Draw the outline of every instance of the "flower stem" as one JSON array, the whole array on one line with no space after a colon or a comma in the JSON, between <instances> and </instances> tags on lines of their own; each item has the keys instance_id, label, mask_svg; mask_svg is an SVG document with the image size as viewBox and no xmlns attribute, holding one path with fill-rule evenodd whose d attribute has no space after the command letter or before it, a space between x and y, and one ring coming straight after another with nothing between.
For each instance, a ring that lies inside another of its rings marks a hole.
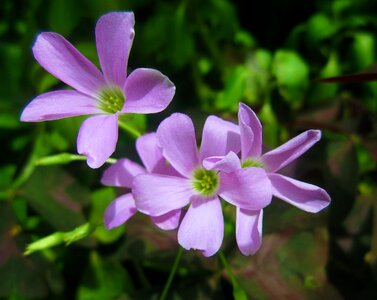
<instances>
[{"instance_id":1,"label":"flower stem","mask_svg":"<svg viewBox=\"0 0 377 300\"><path fill-rule=\"evenodd\" d=\"M120 120L118 120L118 126L134 138L137 138L141 136L142 135L139 131L134 128L130 127L128 124Z\"/></svg>"},{"instance_id":2,"label":"flower stem","mask_svg":"<svg viewBox=\"0 0 377 300\"><path fill-rule=\"evenodd\" d=\"M219 252L220 261L221 260L227 272L232 284L233 288L233 295L234 299L239 300L247 300L248 298L246 293L240 286L225 256L221 250Z\"/></svg>"},{"instance_id":3,"label":"flower stem","mask_svg":"<svg viewBox=\"0 0 377 300\"><path fill-rule=\"evenodd\" d=\"M165 300L169 291L171 284L173 280L178 267L180 261L183 253L183 249L184 248L180 247L175 258L172 269L171 270L167 281L165 285L162 293L160 298L158 299L162 300Z\"/></svg>"}]
</instances>

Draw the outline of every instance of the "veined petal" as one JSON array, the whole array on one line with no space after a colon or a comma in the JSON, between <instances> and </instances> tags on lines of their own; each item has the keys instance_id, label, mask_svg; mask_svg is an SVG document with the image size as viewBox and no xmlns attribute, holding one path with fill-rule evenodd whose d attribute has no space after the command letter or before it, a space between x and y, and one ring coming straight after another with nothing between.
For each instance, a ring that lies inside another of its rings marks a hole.
<instances>
[{"instance_id":1,"label":"veined petal","mask_svg":"<svg viewBox=\"0 0 377 300\"><path fill-rule=\"evenodd\" d=\"M317 186L300 181L278 174L269 174L269 178L271 182L272 186L272 191L273 195L307 212L316 213L327 207L330 203L331 199L327 192L323 189Z\"/></svg>"},{"instance_id":2,"label":"veined petal","mask_svg":"<svg viewBox=\"0 0 377 300\"><path fill-rule=\"evenodd\" d=\"M254 255L259 249L261 245L262 241L262 230L263 210L245 210L237 207L236 230L236 238L238 246L243 255Z\"/></svg>"},{"instance_id":3,"label":"veined petal","mask_svg":"<svg viewBox=\"0 0 377 300\"><path fill-rule=\"evenodd\" d=\"M128 159L121 159L106 169L101 178L101 183L104 185L120 187L131 188L132 186L132 182L135 176L146 172L146 170L138 164Z\"/></svg>"},{"instance_id":4,"label":"veined petal","mask_svg":"<svg viewBox=\"0 0 377 300\"><path fill-rule=\"evenodd\" d=\"M24 109L21 116L21 121L31 122L35 122L59 119L69 117L88 114L96 114L101 113L101 110L97 108L93 99L85 95L72 90L60 90L58 91L48 92L40 95L33 99Z\"/></svg>"},{"instance_id":5,"label":"veined petal","mask_svg":"<svg viewBox=\"0 0 377 300\"><path fill-rule=\"evenodd\" d=\"M219 195L228 202L238 207L249 210L259 210L270 204L272 197L271 185L267 175L264 169L255 167L248 167L229 173L220 172L220 186Z\"/></svg>"},{"instance_id":6,"label":"veined petal","mask_svg":"<svg viewBox=\"0 0 377 300\"><path fill-rule=\"evenodd\" d=\"M118 137L118 117L117 113L112 115L101 115L90 117L84 121L80 128L77 141L77 147L78 153L87 156L87 163L92 168L97 168L102 166L115 150Z\"/></svg>"},{"instance_id":7,"label":"veined petal","mask_svg":"<svg viewBox=\"0 0 377 300\"><path fill-rule=\"evenodd\" d=\"M131 193L120 196L117 198L106 208L104 216L104 221L106 229L111 229L119 226L125 223L128 219L134 215L137 211L134 200Z\"/></svg>"},{"instance_id":8,"label":"veined petal","mask_svg":"<svg viewBox=\"0 0 377 300\"><path fill-rule=\"evenodd\" d=\"M219 249L222 243L224 232L224 223L220 199L216 198L210 198L192 197L192 203L182 221L178 231L178 241L181 246L187 250L194 249L202 251L204 256L208 257L214 255Z\"/></svg>"},{"instance_id":9,"label":"veined petal","mask_svg":"<svg viewBox=\"0 0 377 300\"><path fill-rule=\"evenodd\" d=\"M258 157L261 155L262 147L262 126L258 118L251 108L244 104L240 102L239 107L238 117L239 121L241 140L242 161L249 157Z\"/></svg>"},{"instance_id":10,"label":"veined petal","mask_svg":"<svg viewBox=\"0 0 377 300\"><path fill-rule=\"evenodd\" d=\"M44 32L38 35L32 49L35 58L44 69L70 86L79 91L90 96L95 97L99 88L105 84L104 78L95 65L86 58L71 44L62 36L53 32Z\"/></svg>"},{"instance_id":11,"label":"veined petal","mask_svg":"<svg viewBox=\"0 0 377 300\"><path fill-rule=\"evenodd\" d=\"M190 177L193 170L199 166L199 161L194 126L191 119L186 115L178 113L174 113L169 117L162 121L157 130L157 136L160 147L161 146L163 155L178 172L184 176Z\"/></svg>"},{"instance_id":12,"label":"veined petal","mask_svg":"<svg viewBox=\"0 0 377 300\"><path fill-rule=\"evenodd\" d=\"M97 22L95 31L96 35L96 44L101 68L107 81L118 85L118 86L123 87L126 79L127 68L127 64L130 51L135 33L134 28L135 21L133 12L110 12L100 17Z\"/></svg>"},{"instance_id":13,"label":"veined petal","mask_svg":"<svg viewBox=\"0 0 377 300\"><path fill-rule=\"evenodd\" d=\"M237 125L228 121L222 119L215 116L209 116L206 120L203 130L202 140L200 148L200 161L202 161L206 158L212 156L220 156L225 155L231 151L238 153L240 150L240 140L239 129Z\"/></svg>"},{"instance_id":14,"label":"veined petal","mask_svg":"<svg viewBox=\"0 0 377 300\"><path fill-rule=\"evenodd\" d=\"M237 155L233 152L229 152L226 156L215 156L206 158L203 162L203 166L208 170L216 170L224 172L229 173L242 168L240 160Z\"/></svg>"},{"instance_id":15,"label":"veined petal","mask_svg":"<svg viewBox=\"0 0 377 300\"><path fill-rule=\"evenodd\" d=\"M136 176L133 182L132 192L135 199L138 210L146 214L153 216L160 216L162 215L183 207L189 203L189 199L194 193L194 192L189 180L182 178L170 176L153 174L142 174L137 176Z\"/></svg>"},{"instance_id":16,"label":"veined petal","mask_svg":"<svg viewBox=\"0 0 377 300\"><path fill-rule=\"evenodd\" d=\"M316 143L320 140L321 136L321 131L317 130L309 130L302 133L275 149L266 153L262 156L262 160L266 167L269 172L275 172L279 170L293 161L304 153Z\"/></svg>"},{"instance_id":17,"label":"veined petal","mask_svg":"<svg viewBox=\"0 0 377 300\"><path fill-rule=\"evenodd\" d=\"M140 68L135 70L127 77L124 88L126 97L126 101L122 110L123 113L144 113L142 114L156 113L164 110L170 103L175 93L175 86L167 77L157 70L144 68Z\"/></svg>"},{"instance_id":18,"label":"veined petal","mask_svg":"<svg viewBox=\"0 0 377 300\"><path fill-rule=\"evenodd\" d=\"M154 224L163 230L173 230L177 228L179 224L181 213L181 209L177 209L170 212L161 216L151 217Z\"/></svg>"}]
</instances>

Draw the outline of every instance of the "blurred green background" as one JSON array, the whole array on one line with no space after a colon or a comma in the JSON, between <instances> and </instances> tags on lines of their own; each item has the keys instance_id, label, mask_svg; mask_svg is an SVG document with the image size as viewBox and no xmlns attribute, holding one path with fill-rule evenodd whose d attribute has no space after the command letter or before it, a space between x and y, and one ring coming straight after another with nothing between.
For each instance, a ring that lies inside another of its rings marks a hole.
<instances>
[{"instance_id":1,"label":"blurred green background","mask_svg":"<svg viewBox=\"0 0 377 300\"><path fill-rule=\"evenodd\" d=\"M0 195L0 299L155 299L161 293L178 248L175 232L163 232L154 228L146 216L137 215L124 226L108 232L101 225L88 237L68 246L60 245L26 256L22 255L27 244L58 231L69 231L88 222L101 223L105 207L121 190L101 186L100 177L106 166L94 171L81 161L63 165L37 166L36 161L43 157L64 152L75 153L77 132L83 117L40 123L21 123L18 118L24 106L38 94L65 86L41 68L32 57L31 46L39 31L56 31L63 35L91 60L98 64L94 40L94 25L99 16L111 10L133 10L136 20L134 42L129 61L129 70L139 67L156 68L168 76L177 86L176 95L168 109L160 114L125 118L130 125L143 132L154 131L161 120L175 111L189 114L194 120L199 136L206 116L212 113L235 122L239 100L256 110L263 124L265 149L273 148L304 130L317 128L323 131L323 139L285 172L296 178L326 188L333 200L327 210L315 215L301 211L277 199L265 210L263 246L255 256L244 257L237 248L234 235L235 213L233 207L223 206L226 223L223 250L238 281L240 293L251 299L377 299L377 87L375 82L321 83L315 79L354 73L367 69L373 74L377 74L376 60L377 1L325 0L308 1L292 0L237 1L223 0L160 1L146 0L53 0L1 0L0 5ZM217 256L205 258L191 251L185 252L169 295L173 299L233 299L232 282ZM133 139L121 131L115 158L127 157L138 161Z\"/></svg>"}]
</instances>

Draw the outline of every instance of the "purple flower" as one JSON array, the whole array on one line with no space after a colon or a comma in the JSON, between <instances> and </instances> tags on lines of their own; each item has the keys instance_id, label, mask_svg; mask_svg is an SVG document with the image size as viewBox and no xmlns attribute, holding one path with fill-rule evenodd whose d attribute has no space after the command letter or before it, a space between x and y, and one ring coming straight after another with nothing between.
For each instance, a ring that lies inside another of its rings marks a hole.
<instances>
[{"instance_id":1,"label":"purple flower","mask_svg":"<svg viewBox=\"0 0 377 300\"><path fill-rule=\"evenodd\" d=\"M77 144L78 153L85 155L89 166L93 168L98 168L108 159L115 150L118 134L118 115L126 113L155 113L163 110L170 104L175 92L175 87L171 81L157 70L143 68L135 69L130 75L126 74L128 58L134 35L134 14L130 12L111 12L100 17L95 28L96 44L102 73L71 44L59 34L52 32L44 32L38 35L32 49L34 56L41 66L53 75L73 88L75 90L61 90L44 93L33 99L25 108L21 116L22 121L36 122L90 114L94 115L83 122L78 135Z\"/></svg>"},{"instance_id":2,"label":"purple flower","mask_svg":"<svg viewBox=\"0 0 377 300\"><path fill-rule=\"evenodd\" d=\"M249 210L259 210L270 203L272 196L265 170L258 168L251 168L235 170L230 177L228 173L205 169L202 164L205 158L218 155L225 155L231 151L240 152L240 142L238 126L232 123L213 116L208 117L204 126L200 150L198 151L193 123L189 117L183 114L175 113L163 121L159 126L157 132L157 138L162 150L163 155L181 176L150 174L140 174L133 179L132 192L135 199L137 210L152 216L158 216L184 207L190 203L189 207L179 226L178 235L178 242L185 249L197 249L202 251L205 256L210 256L216 253L220 247L223 239L224 229L224 221L219 196L231 203Z\"/></svg>"},{"instance_id":3,"label":"purple flower","mask_svg":"<svg viewBox=\"0 0 377 300\"><path fill-rule=\"evenodd\" d=\"M133 178L139 174L151 173L180 176L171 165L166 163L161 151L157 144L156 133L150 133L139 137L136 141L136 148L145 168L134 162L128 159L121 159L104 171L101 181L103 185L122 187L131 189ZM104 218L104 222L107 229L111 229L119 226L124 223L137 212L137 210L134 199L131 193L127 193L114 200L106 209ZM181 212L180 208L159 216L152 217L152 221L160 228L164 230L171 230L177 228L180 218Z\"/></svg>"},{"instance_id":4,"label":"purple flower","mask_svg":"<svg viewBox=\"0 0 377 300\"><path fill-rule=\"evenodd\" d=\"M249 107L244 104L240 103L238 113L241 144L241 161L234 153L230 153L224 157L215 157L207 158L204 163L207 169L212 170L219 170L228 172L228 176L232 178L232 172L239 172L239 170L256 169L254 168L266 170L269 181L265 187L276 197L281 199L307 212L316 213L328 206L330 202L330 197L326 191L314 185L299 181L276 173L300 156L321 139L321 132L318 130L309 130L304 132L277 148L262 155L262 127L260 122L256 115ZM245 255L250 255L255 253L261 246L262 234L262 225L263 209L249 209L239 206L237 208L236 233L236 238L240 251Z\"/></svg>"}]
</instances>

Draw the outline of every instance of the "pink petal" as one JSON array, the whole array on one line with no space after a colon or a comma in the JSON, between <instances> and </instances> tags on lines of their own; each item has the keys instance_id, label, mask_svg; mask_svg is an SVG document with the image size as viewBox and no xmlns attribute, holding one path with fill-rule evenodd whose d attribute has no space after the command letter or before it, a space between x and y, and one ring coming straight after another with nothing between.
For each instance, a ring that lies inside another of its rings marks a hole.
<instances>
[{"instance_id":1,"label":"pink petal","mask_svg":"<svg viewBox=\"0 0 377 300\"><path fill-rule=\"evenodd\" d=\"M258 157L261 155L262 145L262 126L258 118L251 108L241 102L239 105L239 110L238 114L240 131L241 139L242 157L242 161L249 157Z\"/></svg>"},{"instance_id":2,"label":"pink petal","mask_svg":"<svg viewBox=\"0 0 377 300\"><path fill-rule=\"evenodd\" d=\"M126 79L127 65L129 54L135 33L134 28L135 21L133 12L112 12L101 16L97 22L95 31L96 35L96 43L100 64L105 77L108 82L116 84L119 86L123 87Z\"/></svg>"},{"instance_id":3,"label":"pink petal","mask_svg":"<svg viewBox=\"0 0 377 300\"><path fill-rule=\"evenodd\" d=\"M262 156L262 160L266 166L269 172L275 172L279 170L293 161L304 153L316 143L320 140L321 136L321 131L317 130L309 130L304 132L292 139L275 149L266 153Z\"/></svg>"},{"instance_id":4,"label":"pink petal","mask_svg":"<svg viewBox=\"0 0 377 300\"><path fill-rule=\"evenodd\" d=\"M152 132L154 133L149 133L144 135L140 137L136 140L136 148L139 155L144 165L148 172L153 173L166 174L167 164L165 159L162 155L162 151L158 145L156 133Z\"/></svg>"},{"instance_id":5,"label":"pink petal","mask_svg":"<svg viewBox=\"0 0 377 300\"><path fill-rule=\"evenodd\" d=\"M126 99L122 113L140 113L144 114L155 113L162 111L169 105L175 93L175 86L168 78L157 70L144 68L140 68L135 70L127 77L124 89L125 91Z\"/></svg>"},{"instance_id":6,"label":"pink petal","mask_svg":"<svg viewBox=\"0 0 377 300\"><path fill-rule=\"evenodd\" d=\"M231 173L220 172L220 188L219 193L222 198L228 202L240 208L251 210L259 210L270 204L272 197L271 184L265 171L262 168L250 167L237 170Z\"/></svg>"},{"instance_id":7,"label":"pink petal","mask_svg":"<svg viewBox=\"0 0 377 300\"><path fill-rule=\"evenodd\" d=\"M114 164L107 168L103 174L101 181L101 183L104 185L120 187L131 188L133 180L135 176L146 172L146 170L138 164L128 159L120 159Z\"/></svg>"},{"instance_id":8,"label":"pink petal","mask_svg":"<svg viewBox=\"0 0 377 300\"><path fill-rule=\"evenodd\" d=\"M119 226L123 224L131 217L137 212L134 199L132 198L132 194L128 193L117 198L106 208L104 216L104 221L105 225L108 230Z\"/></svg>"},{"instance_id":9,"label":"pink petal","mask_svg":"<svg viewBox=\"0 0 377 300\"><path fill-rule=\"evenodd\" d=\"M153 174L143 174L136 176L133 182L132 192L135 199L138 210L146 214L153 216L159 216L183 207L188 204L190 198L194 192L189 180L177 177Z\"/></svg>"},{"instance_id":10,"label":"pink petal","mask_svg":"<svg viewBox=\"0 0 377 300\"><path fill-rule=\"evenodd\" d=\"M262 230L263 210L246 210L237 208L236 231L236 238L238 246L243 255L254 255L259 249L261 245L262 241Z\"/></svg>"},{"instance_id":11,"label":"pink petal","mask_svg":"<svg viewBox=\"0 0 377 300\"><path fill-rule=\"evenodd\" d=\"M206 121L203 129L202 142L200 148L200 161L208 157L213 156L220 156L225 155L231 151L238 153L240 150L240 140L239 129L237 125L233 123L223 120L215 116L209 116Z\"/></svg>"},{"instance_id":12,"label":"pink petal","mask_svg":"<svg viewBox=\"0 0 377 300\"><path fill-rule=\"evenodd\" d=\"M193 170L199 166L199 162L197 146L196 142L194 125L189 117L183 114L175 113L169 117L162 121L157 130L157 138L162 149L163 155L176 170L184 176L190 177Z\"/></svg>"},{"instance_id":13,"label":"pink petal","mask_svg":"<svg viewBox=\"0 0 377 300\"><path fill-rule=\"evenodd\" d=\"M34 122L52 120L88 114L96 114L101 113L101 110L96 107L96 102L91 98L85 95L72 90L60 90L42 94L32 100L24 109L21 116L21 121Z\"/></svg>"},{"instance_id":14,"label":"pink petal","mask_svg":"<svg viewBox=\"0 0 377 300\"><path fill-rule=\"evenodd\" d=\"M224 223L221 205L220 201L217 197L204 199L200 197L195 197L192 201L192 203L182 221L178 231L178 241L181 246L187 250L194 249L202 251L204 256L208 257L214 255L219 249L222 243L224 232Z\"/></svg>"},{"instance_id":15,"label":"pink petal","mask_svg":"<svg viewBox=\"0 0 377 300\"><path fill-rule=\"evenodd\" d=\"M139 155L144 165L149 173L153 173L167 175L176 176L180 177L180 175L166 160L163 156L161 148L158 146L158 142L157 138L156 133L152 132L154 133L149 133L144 135L140 137L136 140L136 148Z\"/></svg>"},{"instance_id":16,"label":"pink petal","mask_svg":"<svg viewBox=\"0 0 377 300\"><path fill-rule=\"evenodd\" d=\"M156 226L163 230L173 230L177 228L179 224L181 213L181 209L177 209L170 212L161 216L153 217L152 216L152 220Z\"/></svg>"},{"instance_id":17,"label":"pink petal","mask_svg":"<svg viewBox=\"0 0 377 300\"><path fill-rule=\"evenodd\" d=\"M229 152L226 156L215 156L206 158L203 162L203 165L206 169L211 170L216 170L228 173L229 173L242 168L240 160L237 155L233 152Z\"/></svg>"},{"instance_id":18,"label":"pink petal","mask_svg":"<svg viewBox=\"0 0 377 300\"><path fill-rule=\"evenodd\" d=\"M317 186L303 182L278 174L269 174L269 178L271 182L272 186L272 191L273 195L307 212L316 213L327 207L330 203L331 199L327 192L321 188Z\"/></svg>"},{"instance_id":19,"label":"pink petal","mask_svg":"<svg viewBox=\"0 0 377 300\"><path fill-rule=\"evenodd\" d=\"M86 58L71 44L59 34L52 32L43 32L37 36L37 37L32 50L35 58L44 69L70 86L77 90L90 96L95 97L99 88L105 84L104 78L94 64L93 64Z\"/></svg>"},{"instance_id":20,"label":"pink petal","mask_svg":"<svg viewBox=\"0 0 377 300\"><path fill-rule=\"evenodd\" d=\"M118 117L117 113L112 115L102 115L90 117L84 121L80 128L77 141L77 145L78 153L87 156L87 163L92 168L97 168L103 165L105 162L112 154L115 150L118 137Z\"/></svg>"}]
</instances>

